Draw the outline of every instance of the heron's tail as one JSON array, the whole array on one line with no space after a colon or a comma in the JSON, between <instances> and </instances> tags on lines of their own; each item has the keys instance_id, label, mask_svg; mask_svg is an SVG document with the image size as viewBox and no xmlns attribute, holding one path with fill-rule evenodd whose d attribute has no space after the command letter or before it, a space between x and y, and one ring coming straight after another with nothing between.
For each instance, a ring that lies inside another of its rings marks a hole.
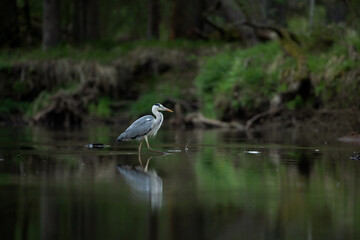
<instances>
[{"instance_id":1,"label":"heron's tail","mask_svg":"<svg viewBox=\"0 0 360 240\"><path fill-rule=\"evenodd\" d=\"M125 134L123 133L121 134L120 135L117 139L118 142L126 140L125 139Z\"/></svg>"}]
</instances>

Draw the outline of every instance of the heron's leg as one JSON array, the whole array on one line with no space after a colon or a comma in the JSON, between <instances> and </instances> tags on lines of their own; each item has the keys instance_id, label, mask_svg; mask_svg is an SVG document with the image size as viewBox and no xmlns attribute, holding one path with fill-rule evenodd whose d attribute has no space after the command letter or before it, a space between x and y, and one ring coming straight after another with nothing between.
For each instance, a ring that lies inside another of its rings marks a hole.
<instances>
[{"instance_id":1,"label":"heron's leg","mask_svg":"<svg viewBox=\"0 0 360 240\"><path fill-rule=\"evenodd\" d=\"M143 167L141 159L141 148L143 141L144 140L141 140L138 150L138 159L141 167Z\"/></svg>"},{"instance_id":2,"label":"heron's leg","mask_svg":"<svg viewBox=\"0 0 360 240\"><path fill-rule=\"evenodd\" d=\"M141 155L139 153L138 158L138 160L140 164L140 165L143 169L143 165L141 159Z\"/></svg>"},{"instance_id":3,"label":"heron's leg","mask_svg":"<svg viewBox=\"0 0 360 240\"><path fill-rule=\"evenodd\" d=\"M143 137L145 138L147 145L148 149L151 151L159 153L164 154L164 152L155 150L152 149L149 145L147 136Z\"/></svg>"},{"instance_id":4,"label":"heron's leg","mask_svg":"<svg viewBox=\"0 0 360 240\"><path fill-rule=\"evenodd\" d=\"M147 162L144 168L144 171L147 172L148 170L148 166L151 159L151 157L148 157Z\"/></svg>"},{"instance_id":5,"label":"heron's leg","mask_svg":"<svg viewBox=\"0 0 360 240\"><path fill-rule=\"evenodd\" d=\"M141 145L142 147L143 140L141 140L141 141L138 148L138 153L140 156L141 152Z\"/></svg>"}]
</instances>

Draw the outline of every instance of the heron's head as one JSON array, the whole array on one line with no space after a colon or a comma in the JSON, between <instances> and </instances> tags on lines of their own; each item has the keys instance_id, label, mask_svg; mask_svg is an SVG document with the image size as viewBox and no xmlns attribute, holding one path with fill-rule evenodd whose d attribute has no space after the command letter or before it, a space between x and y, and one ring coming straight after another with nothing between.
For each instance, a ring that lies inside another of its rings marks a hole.
<instances>
[{"instance_id":1,"label":"heron's head","mask_svg":"<svg viewBox=\"0 0 360 240\"><path fill-rule=\"evenodd\" d=\"M165 107L161 104L159 103L155 103L157 104L154 104L152 108L157 110L159 111L163 111L174 112L172 110Z\"/></svg>"}]
</instances>

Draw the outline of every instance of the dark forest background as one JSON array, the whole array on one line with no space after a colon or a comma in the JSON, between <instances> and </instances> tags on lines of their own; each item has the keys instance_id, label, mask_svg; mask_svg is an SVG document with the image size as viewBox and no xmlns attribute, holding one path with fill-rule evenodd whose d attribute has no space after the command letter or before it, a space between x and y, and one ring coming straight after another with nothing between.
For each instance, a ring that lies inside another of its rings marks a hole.
<instances>
[{"instance_id":1,"label":"dark forest background","mask_svg":"<svg viewBox=\"0 0 360 240\"><path fill-rule=\"evenodd\" d=\"M269 24L278 26L287 27L295 20L306 22L309 32L314 25L342 24L358 30L359 7L360 3L355 0L261 0L194 0L148 0L124 1L106 0L102 1L96 0L45 0L41 1L31 0L20 0L16 1L1 1L0 5L1 26L0 47L37 47L41 44L44 49L61 44L77 44L85 42L107 41L120 43L124 41L130 41L142 39L154 39L169 40L183 38L195 40L218 38L222 40L238 40L250 44L256 43L260 37L253 33L249 27L244 27L243 23L247 21L259 24Z\"/></svg>"},{"instance_id":2,"label":"dark forest background","mask_svg":"<svg viewBox=\"0 0 360 240\"><path fill-rule=\"evenodd\" d=\"M112 122L127 121L148 112L153 103L162 102L177 110L175 124L184 125L199 123L203 125L251 127L280 115L287 119L307 119L315 117L316 121L322 122L322 112L330 110L335 123L351 120L351 130L360 126L357 116L360 108L360 79L359 57L360 39L360 2L356 0L148 0L127 1L123 0L42 0L0 1L0 64L1 96L0 119L3 124L22 122L29 123L43 123L56 126L79 124L90 119Z\"/></svg>"}]
</instances>

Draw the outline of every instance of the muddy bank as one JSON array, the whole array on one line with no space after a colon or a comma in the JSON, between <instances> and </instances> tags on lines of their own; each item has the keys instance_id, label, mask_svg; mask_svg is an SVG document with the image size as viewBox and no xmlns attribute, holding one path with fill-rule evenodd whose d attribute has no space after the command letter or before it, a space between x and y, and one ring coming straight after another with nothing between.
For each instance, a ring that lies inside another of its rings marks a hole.
<instances>
[{"instance_id":1,"label":"muddy bank","mask_svg":"<svg viewBox=\"0 0 360 240\"><path fill-rule=\"evenodd\" d=\"M262 130L267 129L271 129L275 131L287 129L296 129L304 133L314 134L318 133L327 132L332 134L337 138L344 135L349 134L352 132L360 132L360 112L354 108L347 109L335 109L331 110L321 109L305 109L298 111L285 110L265 119L261 119L258 123L254 125L254 129Z\"/></svg>"}]
</instances>

